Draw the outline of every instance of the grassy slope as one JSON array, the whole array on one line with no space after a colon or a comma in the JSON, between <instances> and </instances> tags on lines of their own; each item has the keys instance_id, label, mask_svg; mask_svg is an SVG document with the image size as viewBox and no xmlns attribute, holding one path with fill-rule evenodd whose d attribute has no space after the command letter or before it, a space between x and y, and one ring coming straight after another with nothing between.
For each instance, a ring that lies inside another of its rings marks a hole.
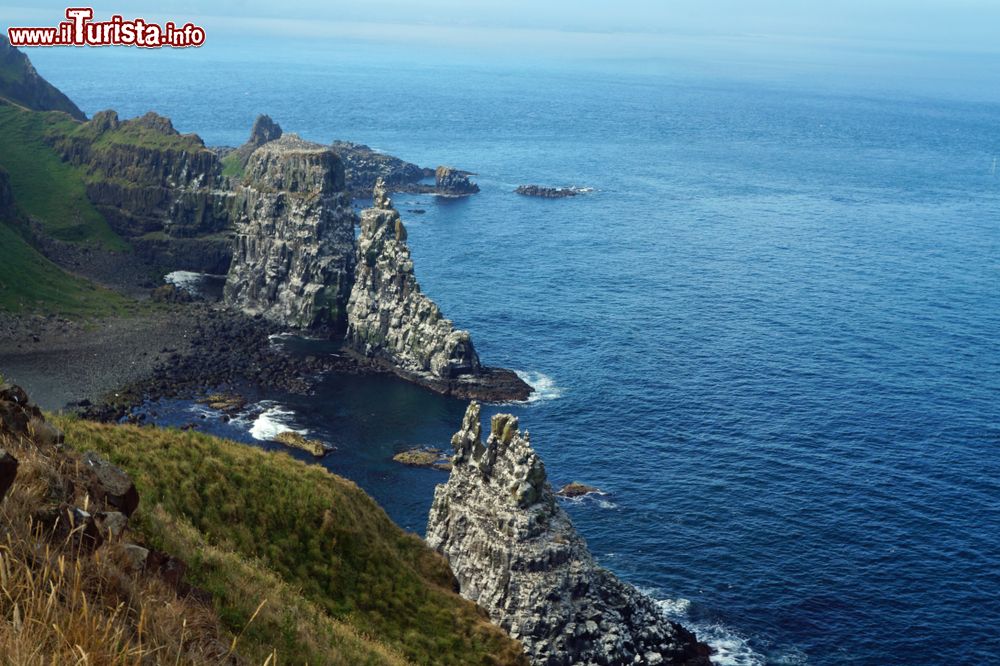
<instances>
[{"instance_id":1,"label":"grassy slope","mask_svg":"<svg viewBox=\"0 0 1000 666\"><path fill-rule=\"evenodd\" d=\"M9 172L15 201L22 212L38 219L48 234L60 240L98 245L110 250L123 251L128 249L127 244L118 237L86 197L82 171L62 161L58 155L44 140L45 135L52 133L68 133L76 130L80 125L61 112L32 112L5 102L0 104L0 164Z\"/></svg>"},{"instance_id":2,"label":"grassy slope","mask_svg":"<svg viewBox=\"0 0 1000 666\"><path fill-rule=\"evenodd\" d=\"M118 294L68 274L40 254L14 229L0 221L0 310L16 312L56 312L61 314L95 316L121 312L130 306L131 302Z\"/></svg>"},{"instance_id":3,"label":"grassy slope","mask_svg":"<svg viewBox=\"0 0 1000 666\"><path fill-rule=\"evenodd\" d=\"M486 620L484 613L452 592L453 580L444 560L428 549L417 536L403 532L355 484L289 457L191 432L102 425L60 418L56 423L66 430L68 444L81 450L98 450L133 474L142 498L137 524L153 544L189 560L191 582L213 592L222 621L234 632L246 625L260 601L266 598L272 614L251 624L240 643L277 647L281 663L383 663L396 653L420 664L493 664L524 663L519 646ZM362 651L352 657L345 656L348 648ZM303 643L303 634L312 635L312 644Z\"/></svg>"}]
</instances>

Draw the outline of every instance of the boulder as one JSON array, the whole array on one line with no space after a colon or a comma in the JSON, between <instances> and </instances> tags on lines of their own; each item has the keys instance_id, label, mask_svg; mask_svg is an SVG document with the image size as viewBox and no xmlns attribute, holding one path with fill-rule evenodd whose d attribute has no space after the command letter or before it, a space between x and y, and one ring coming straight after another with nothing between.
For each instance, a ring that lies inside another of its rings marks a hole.
<instances>
[{"instance_id":1,"label":"boulder","mask_svg":"<svg viewBox=\"0 0 1000 666\"><path fill-rule=\"evenodd\" d=\"M131 516L139 504L139 497L136 487L126 472L103 459L97 454L93 452L86 452L83 457L82 462L89 469L91 478L88 487L91 496L98 500L103 500L117 508L127 517Z\"/></svg>"}]
</instances>

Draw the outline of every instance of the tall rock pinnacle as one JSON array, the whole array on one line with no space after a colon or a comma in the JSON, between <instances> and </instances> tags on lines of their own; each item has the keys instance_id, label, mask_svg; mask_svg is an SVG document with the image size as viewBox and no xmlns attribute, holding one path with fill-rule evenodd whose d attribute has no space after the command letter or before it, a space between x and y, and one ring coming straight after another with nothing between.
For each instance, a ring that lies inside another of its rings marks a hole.
<instances>
[{"instance_id":1,"label":"tall rock pinnacle","mask_svg":"<svg viewBox=\"0 0 1000 666\"><path fill-rule=\"evenodd\" d=\"M547 479L544 464L531 446L528 432L520 432L517 418L508 414L495 414L485 444L482 439L480 406L474 402L467 409L461 428L451 440L455 450L449 482L437 486L427 528L427 543L447 558L458 580L461 594L486 609L492 620L522 642L531 661L538 666L647 665L709 666L709 648L683 627L664 618L653 601L596 564L585 543L558 502Z\"/></svg>"}]
</instances>

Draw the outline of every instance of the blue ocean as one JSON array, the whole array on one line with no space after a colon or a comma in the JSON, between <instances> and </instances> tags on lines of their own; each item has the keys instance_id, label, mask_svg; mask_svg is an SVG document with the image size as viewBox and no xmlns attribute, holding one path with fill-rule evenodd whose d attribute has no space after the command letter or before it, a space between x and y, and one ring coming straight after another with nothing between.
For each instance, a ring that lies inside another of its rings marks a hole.
<instances>
[{"instance_id":1,"label":"blue ocean","mask_svg":"<svg viewBox=\"0 0 1000 666\"><path fill-rule=\"evenodd\" d=\"M599 561L648 593L715 647L718 664L1000 664L1000 171L1000 105L894 92L682 76L649 62L626 66L512 65L355 52L329 45L261 54L248 49L148 53L122 49L32 51L38 70L89 113L115 107L124 118L155 110L212 145L241 145L259 112L310 141L355 140L427 167L445 163L474 172L482 193L459 201L397 193L422 287L458 325L470 330L484 363L518 370L539 391L529 403L485 407L516 413L545 461L553 485L579 480L605 491L565 505ZM329 377L311 398L264 392L253 416L209 429L251 443L277 427L301 429L338 447L321 464L360 483L403 527L422 533L439 471L404 467L390 461L393 453L415 446L448 447L465 405L390 378ZM594 188L584 196L553 201L520 197L511 191L525 183ZM184 401L157 406L165 424L196 418L201 407ZM321 351L322 343L280 338L274 344Z\"/></svg>"}]
</instances>

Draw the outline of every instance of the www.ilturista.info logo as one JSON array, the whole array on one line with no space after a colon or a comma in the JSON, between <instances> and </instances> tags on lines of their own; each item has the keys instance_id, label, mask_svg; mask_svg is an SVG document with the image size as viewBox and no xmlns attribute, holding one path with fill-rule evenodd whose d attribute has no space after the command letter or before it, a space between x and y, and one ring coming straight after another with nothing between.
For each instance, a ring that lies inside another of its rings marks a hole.
<instances>
[{"instance_id":1,"label":"www.ilturista.info logo","mask_svg":"<svg viewBox=\"0 0 1000 666\"><path fill-rule=\"evenodd\" d=\"M40 46L134 46L146 48L172 47L176 48L199 47L205 42L205 29L189 22L179 27L173 22L167 22L163 26L140 18L126 20L120 15L113 15L109 21L93 22L94 10L88 7L74 7L65 9L66 20L53 27L9 27L7 32L10 45L17 47Z\"/></svg>"}]
</instances>

